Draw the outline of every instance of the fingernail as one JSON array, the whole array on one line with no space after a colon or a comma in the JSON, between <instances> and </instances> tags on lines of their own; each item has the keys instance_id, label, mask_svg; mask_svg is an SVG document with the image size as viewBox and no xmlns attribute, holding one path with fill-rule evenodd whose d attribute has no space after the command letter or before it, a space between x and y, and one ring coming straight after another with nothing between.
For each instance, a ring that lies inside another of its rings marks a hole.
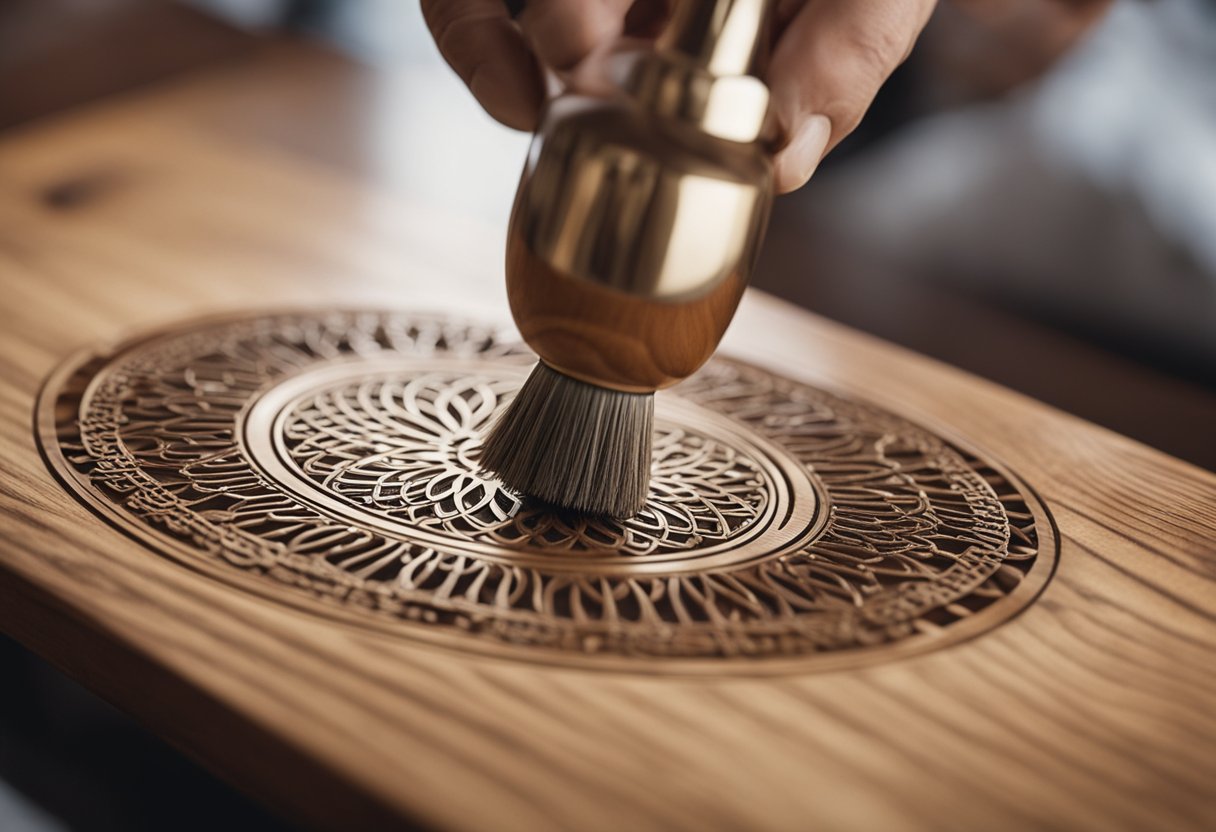
<instances>
[{"instance_id":1,"label":"fingernail","mask_svg":"<svg viewBox=\"0 0 1216 832\"><path fill-rule=\"evenodd\" d=\"M779 152L775 160L775 177L781 192L787 192L795 190L805 184L811 177L826 151L831 133L831 122L826 116L815 114L804 119L794 133L788 145Z\"/></svg>"}]
</instances>

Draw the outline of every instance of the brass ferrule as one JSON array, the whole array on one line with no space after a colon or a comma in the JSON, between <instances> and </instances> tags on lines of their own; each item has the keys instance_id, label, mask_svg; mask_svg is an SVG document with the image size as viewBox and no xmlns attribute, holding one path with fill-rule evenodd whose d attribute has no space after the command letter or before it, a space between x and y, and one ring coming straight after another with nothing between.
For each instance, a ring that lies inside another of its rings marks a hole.
<instances>
[{"instance_id":1,"label":"brass ferrule","mask_svg":"<svg viewBox=\"0 0 1216 832\"><path fill-rule=\"evenodd\" d=\"M695 371L712 354L729 323L748 280L767 221L772 195L772 169L764 138L770 93L760 78L771 0L682 0L664 36L646 48L626 43L593 57L576 74L571 89L549 103L533 141L513 211L507 249L507 280L512 312L524 338L551 367L592 384L633 392L647 392L673 384Z\"/></svg>"}]
</instances>

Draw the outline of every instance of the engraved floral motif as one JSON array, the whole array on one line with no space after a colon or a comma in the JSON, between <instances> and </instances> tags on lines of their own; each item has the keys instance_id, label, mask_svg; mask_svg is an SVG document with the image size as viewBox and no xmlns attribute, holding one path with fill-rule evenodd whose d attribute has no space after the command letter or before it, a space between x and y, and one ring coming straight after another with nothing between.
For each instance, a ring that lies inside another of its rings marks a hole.
<instances>
[{"instance_id":1,"label":"engraved floral motif","mask_svg":"<svg viewBox=\"0 0 1216 832\"><path fill-rule=\"evenodd\" d=\"M62 416L40 438L61 475L102 514L167 555L256 591L395 632L516 655L563 656L621 663L663 659L798 658L808 662L871 654L875 645L933 645L1015 613L1045 581L1055 554L1042 507L1003 471L897 416L734 361L716 360L673 391L682 401L735 427L719 431L712 420L660 421L653 488L646 511L624 524L577 518L524 502L476 473L481 429L533 360L527 351L488 328L437 317L369 312L276 315L215 321L148 337L77 369L40 406ZM306 386L273 412L273 431L247 415L317 367L333 368L328 383ZM734 561L722 556L781 525L804 525L756 557ZM268 476L262 447L273 448L291 477ZM780 471L796 470L824 500L789 486Z\"/></svg>"},{"instance_id":2,"label":"engraved floral motif","mask_svg":"<svg viewBox=\"0 0 1216 832\"><path fill-rule=\"evenodd\" d=\"M478 471L482 433L497 410L517 390L520 378L487 369L479 375L431 371L408 377L388 376L359 378L333 388L314 391L291 404L284 421L283 443L294 465L320 487L411 527L441 530L456 538L512 547L550 548L592 553L609 548L616 553L641 555L695 548L709 541L727 540L756 521L772 497L760 468L741 451L687 429L660 423L655 435L651 494L641 513L626 521L583 516L528 503Z\"/></svg>"}]
</instances>

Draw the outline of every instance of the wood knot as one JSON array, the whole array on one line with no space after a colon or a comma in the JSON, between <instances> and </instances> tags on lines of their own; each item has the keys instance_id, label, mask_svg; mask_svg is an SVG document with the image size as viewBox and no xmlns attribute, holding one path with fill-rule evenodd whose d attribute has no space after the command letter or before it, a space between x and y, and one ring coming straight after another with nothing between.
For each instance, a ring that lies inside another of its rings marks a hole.
<instances>
[{"instance_id":1,"label":"wood knot","mask_svg":"<svg viewBox=\"0 0 1216 832\"><path fill-rule=\"evenodd\" d=\"M54 182L42 188L38 194L38 201L51 210L65 212L78 210L95 202L103 195L112 191L120 185L123 177L118 171L111 169L100 169L79 174Z\"/></svg>"}]
</instances>

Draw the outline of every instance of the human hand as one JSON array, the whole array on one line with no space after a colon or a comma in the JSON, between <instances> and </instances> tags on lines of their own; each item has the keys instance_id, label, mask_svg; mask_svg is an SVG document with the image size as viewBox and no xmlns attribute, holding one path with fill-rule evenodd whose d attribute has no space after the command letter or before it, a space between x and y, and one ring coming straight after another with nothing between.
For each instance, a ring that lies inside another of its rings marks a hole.
<instances>
[{"instance_id":1,"label":"human hand","mask_svg":"<svg viewBox=\"0 0 1216 832\"><path fill-rule=\"evenodd\" d=\"M882 84L910 52L934 8L936 0L777 0L775 10L777 35L767 73L774 113L786 139L774 156L774 180L779 193L795 190L808 180L824 155L857 126ZM666 0L529 0L517 20L511 20L505 0L422 0L423 13L440 51L490 115L508 126L526 130L534 129L545 92L541 64L559 73L573 68L597 46L635 28L636 21L661 20L666 15ZM989 6L1006 0L988 0Z\"/></svg>"}]
</instances>

